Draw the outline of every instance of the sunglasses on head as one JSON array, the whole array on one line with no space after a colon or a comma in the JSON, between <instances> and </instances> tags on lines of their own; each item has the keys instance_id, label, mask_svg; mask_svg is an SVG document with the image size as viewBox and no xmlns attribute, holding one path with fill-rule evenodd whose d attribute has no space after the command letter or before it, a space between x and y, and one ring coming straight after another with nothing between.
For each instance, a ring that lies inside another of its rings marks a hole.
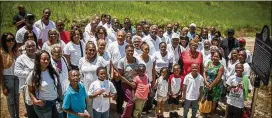
<instances>
[{"instance_id":1,"label":"sunglasses on head","mask_svg":"<svg viewBox=\"0 0 272 118\"><path fill-rule=\"evenodd\" d=\"M10 38L12 39L7 39L6 42L15 42L15 38Z\"/></svg>"}]
</instances>

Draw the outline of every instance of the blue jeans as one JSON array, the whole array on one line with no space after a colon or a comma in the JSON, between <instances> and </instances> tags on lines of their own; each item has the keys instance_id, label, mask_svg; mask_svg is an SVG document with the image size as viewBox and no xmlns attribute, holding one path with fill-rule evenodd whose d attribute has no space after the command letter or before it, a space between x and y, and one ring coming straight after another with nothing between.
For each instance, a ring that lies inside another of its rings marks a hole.
<instances>
[{"instance_id":1,"label":"blue jeans","mask_svg":"<svg viewBox=\"0 0 272 118\"><path fill-rule=\"evenodd\" d=\"M42 101L44 102L44 106L41 107L37 105L33 105L33 107L35 111L39 118L58 118L59 115L56 108L56 104L55 100L51 101Z\"/></svg>"},{"instance_id":2,"label":"blue jeans","mask_svg":"<svg viewBox=\"0 0 272 118\"><path fill-rule=\"evenodd\" d=\"M17 76L11 75L4 75L3 78L4 76L3 80L4 78L5 87L8 91L7 101L8 109L9 113L11 118L19 118L19 80Z\"/></svg>"},{"instance_id":3,"label":"blue jeans","mask_svg":"<svg viewBox=\"0 0 272 118\"><path fill-rule=\"evenodd\" d=\"M186 98L184 105L184 111L183 118L187 118L187 115L189 111L190 106L192 105L192 118L196 118L196 116L198 108L198 101L196 100L187 100Z\"/></svg>"},{"instance_id":4,"label":"blue jeans","mask_svg":"<svg viewBox=\"0 0 272 118\"><path fill-rule=\"evenodd\" d=\"M109 118L109 110L108 110L105 112L97 112L94 108L93 111L93 117L96 118Z\"/></svg>"}]
</instances>

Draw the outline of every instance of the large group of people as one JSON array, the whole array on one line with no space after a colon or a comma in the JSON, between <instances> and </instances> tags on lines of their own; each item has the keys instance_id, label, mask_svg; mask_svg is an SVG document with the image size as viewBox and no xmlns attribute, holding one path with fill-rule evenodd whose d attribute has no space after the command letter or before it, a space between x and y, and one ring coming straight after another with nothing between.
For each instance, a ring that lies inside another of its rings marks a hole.
<instances>
[{"instance_id":1,"label":"large group of people","mask_svg":"<svg viewBox=\"0 0 272 118\"><path fill-rule=\"evenodd\" d=\"M97 15L92 18L85 28L74 22L70 28L65 28L64 22L60 19L54 22L50 19L51 11L48 7L42 11L42 18L35 22L35 15L27 12L23 5L18 6L19 13L13 18L13 22L17 29L16 33L4 32L1 37L0 60L0 79L2 83L2 92L7 98L8 111L11 118L19 118L19 95L23 96L23 100L28 118L76 118L80 117L89 118L109 118L111 104L112 100L116 101L116 112L123 118L138 118L153 111L158 118L163 118L166 104L170 110L169 118L176 118L180 115L186 118L190 107L192 108L192 117L197 117L198 112L198 103L204 100L212 101L210 113L199 113L200 116L213 117L219 102L227 104L226 118L243 118L244 103L253 87L249 78L250 74L251 52L245 48L246 40L242 38L234 38L234 29L228 29L226 38L213 26L209 28L202 28L198 33L196 24L192 23L187 27L180 27L178 22L168 24L164 26L153 24L143 20L133 25L130 18L125 18L122 25L118 18L113 18L108 14ZM183 114L178 114L178 108L184 108ZM122 108L125 101L126 106Z\"/></svg>"}]
</instances>

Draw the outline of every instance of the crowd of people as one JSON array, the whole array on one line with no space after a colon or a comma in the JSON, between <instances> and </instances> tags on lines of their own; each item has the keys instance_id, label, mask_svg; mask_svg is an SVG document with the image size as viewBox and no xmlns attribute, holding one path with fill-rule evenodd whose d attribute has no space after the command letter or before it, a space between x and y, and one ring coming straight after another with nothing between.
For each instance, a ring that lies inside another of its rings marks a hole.
<instances>
[{"instance_id":1,"label":"crowd of people","mask_svg":"<svg viewBox=\"0 0 272 118\"><path fill-rule=\"evenodd\" d=\"M155 113L157 118L163 118L166 104L170 110L169 118L179 118L178 108L183 108L184 112L180 115L186 118L190 107L192 108L192 118L197 117L198 111L200 116L213 117L219 102L227 104L226 118L244 118L244 103L247 99L247 95L253 88L249 78L250 74L251 52L245 48L246 40L242 38L234 38L234 29L228 29L225 39L213 25L209 28L201 28L200 32L196 32L197 26L193 23L186 27L180 28L179 22L169 23L165 26L153 24L143 20L133 25L130 18L125 18L122 25L118 18L113 18L108 14L93 17L85 28L75 23L66 32L64 22L60 19L55 22L50 19L51 11L48 7L42 11L42 18L36 21L35 15L27 12L23 6L19 5L17 15L13 18L13 22L17 29L16 33L4 32L1 37L0 60L0 79L2 83L2 92L7 98L8 111L11 118L19 118L19 95L23 96L26 112L25 116L29 118L76 118L80 117L89 118L109 118L110 101L116 101L116 111L123 118L138 118L151 112ZM210 113L200 113L198 104L205 100L212 101ZM122 108L125 101L127 106Z\"/></svg>"}]
</instances>

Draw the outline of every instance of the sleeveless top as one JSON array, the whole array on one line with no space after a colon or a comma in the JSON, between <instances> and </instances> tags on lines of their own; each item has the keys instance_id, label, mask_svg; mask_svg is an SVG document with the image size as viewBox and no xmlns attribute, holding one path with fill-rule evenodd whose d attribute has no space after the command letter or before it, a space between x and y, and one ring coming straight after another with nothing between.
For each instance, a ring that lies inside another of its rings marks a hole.
<instances>
[{"instance_id":1,"label":"sleeveless top","mask_svg":"<svg viewBox=\"0 0 272 118\"><path fill-rule=\"evenodd\" d=\"M3 68L3 69L7 69L11 67L13 64L15 60L14 56L8 53L7 53L2 49L0 49L0 55L2 60Z\"/></svg>"},{"instance_id":2,"label":"sleeveless top","mask_svg":"<svg viewBox=\"0 0 272 118\"><path fill-rule=\"evenodd\" d=\"M206 74L208 82L211 83L216 79L217 75L219 70L222 65L220 62L217 66L213 66L212 63L212 61L211 61L209 62L208 63L206 67Z\"/></svg>"}]
</instances>

